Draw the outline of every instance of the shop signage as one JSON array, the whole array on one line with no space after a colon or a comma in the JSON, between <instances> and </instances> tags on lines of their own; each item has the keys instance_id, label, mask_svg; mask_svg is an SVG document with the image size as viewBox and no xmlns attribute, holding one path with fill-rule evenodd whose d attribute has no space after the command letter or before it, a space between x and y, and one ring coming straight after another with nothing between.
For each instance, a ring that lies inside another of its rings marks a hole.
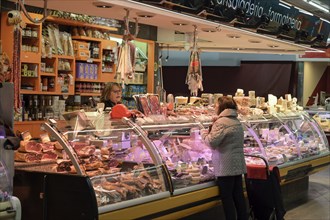
<instances>
[{"instance_id":1,"label":"shop signage","mask_svg":"<svg viewBox=\"0 0 330 220\"><path fill-rule=\"evenodd\" d=\"M306 14L303 10L297 8L281 2L278 0L214 0L215 5L219 5L236 10L238 8L242 8L247 16L252 16L256 17L261 18L261 16L266 15L269 17L270 21L274 21L280 25L289 24L292 29L299 30L305 30L312 36L319 34L323 34L327 38L329 34L330 30L330 25L328 22L324 22L317 17L310 14Z\"/></svg>"},{"instance_id":2,"label":"shop signage","mask_svg":"<svg viewBox=\"0 0 330 220\"><path fill-rule=\"evenodd\" d=\"M322 40L325 42L329 35L330 31L330 21L326 21L322 20L318 17L313 15L305 10L293 6L279 0L196 0L192 1L180 0L174 0L170 1L166 0L145 0L143 1L153 3L157 2L160 4L166 4L166 2L171 2L172 6L174 4L179 5L174 9L180 11L180 6L183 6L182 11L196 15L202 15L201 11L210 9L219 10L223 12L227 9L230 9L230 17L235 16L235 11L238 9L242 9L247 19L254 18L260 19L266 16L271 22L277 24L279 26L288 25L291 30L304 32L311 37L323 36ZM184 8L188 8L192 9L187 12ZM209 13L214 13L214 11Z\"/></svg>"}]
</instances>

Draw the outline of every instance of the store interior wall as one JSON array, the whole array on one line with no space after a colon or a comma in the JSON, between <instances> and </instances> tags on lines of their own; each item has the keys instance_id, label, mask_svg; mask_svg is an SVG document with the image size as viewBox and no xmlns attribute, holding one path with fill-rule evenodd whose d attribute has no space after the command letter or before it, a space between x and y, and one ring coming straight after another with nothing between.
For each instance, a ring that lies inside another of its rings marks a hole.
<instances>
[{"instance_id":1,"label":"store interior wall","mask_svg":"<svg viewBox=\"0 0 330 220\"><path fill-rule=\"evenodd\" d=\"M312 97L317 95L317 91L315 91L316 86L321 83L326 85L326 80L321 80L322 76L324 75L328 75L329 68L329 63L325 62L304 62L304 74L303 95L303 106L309 105L313 105Z\"/></svg>"},{"instance_id":2,"label":"store interior wall","mask_svg":"<svg viewBox=\"0 0 330 220\"><path fill-rule=\"evenodd\" d=\"M248 91L252 90L256 92L256 96L260 96L267 97L268 94L272 94L279 97L289 93L290 84L294 62L282 61L257 61L250 62L242 61L240 66L202 66L204 92L199 92L199 96L203 93L220 93L234 95L238 88L244 89L246 95ZM164 87L167 92L176 95L190 96L190 93L188 87L185 83L188 67L186 66L163 66Z\"/></svg>"}]
</instances>

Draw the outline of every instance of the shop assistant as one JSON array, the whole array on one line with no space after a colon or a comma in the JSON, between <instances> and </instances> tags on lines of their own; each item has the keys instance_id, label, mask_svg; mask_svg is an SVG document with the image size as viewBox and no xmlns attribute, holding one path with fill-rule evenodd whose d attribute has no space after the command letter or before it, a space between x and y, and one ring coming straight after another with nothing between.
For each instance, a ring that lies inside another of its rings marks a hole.
<instances>
[{"instance_id":1,"label":"shop assistant","mask_svg":"<svg viewBox=\"0 0 330 220\"><path fill-rule=\"evenodd\" d=\"M112 83L106 83L105 87L102 92L100 100L102 102L105 104L105 109L108 107L112 107L116 105L121 103L122 95L122 88L119 83L110 82Z\"/></svg>"}]
</instances>

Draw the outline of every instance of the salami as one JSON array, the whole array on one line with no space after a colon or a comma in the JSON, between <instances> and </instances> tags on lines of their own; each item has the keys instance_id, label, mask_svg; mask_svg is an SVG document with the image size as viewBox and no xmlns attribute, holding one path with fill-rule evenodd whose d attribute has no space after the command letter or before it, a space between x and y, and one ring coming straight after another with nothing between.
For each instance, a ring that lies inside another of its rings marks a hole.
<instances>
[{"instance_id":1,"label":"salami","mask_svg":"<svg viewBox=\"0 0 330 220\"><path fill-rule=\"evenodd\" d=\"M20 58L21 42L21 31L19 27L15 27L14 30L14 39L13 44L14 42L13 49L13 65L12 72L13 70L12 79L9 81L12 81L14 85L14 108L16 112L18 111L21 106L20 96L21 80L20 74L21 72Z\"/></svg>"}]
</instances>

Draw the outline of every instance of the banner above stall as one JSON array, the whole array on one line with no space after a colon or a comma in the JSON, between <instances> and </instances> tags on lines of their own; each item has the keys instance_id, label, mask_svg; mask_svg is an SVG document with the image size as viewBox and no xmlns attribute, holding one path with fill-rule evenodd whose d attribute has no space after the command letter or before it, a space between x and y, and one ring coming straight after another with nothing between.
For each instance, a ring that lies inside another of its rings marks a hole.
<instances>
[{"instance_id":1,"label":"banner above stall","mask_svg":"<svg viewBox=\"0 0 330 220\"><path fill-rule=\"evenodd\" d=\"M164 0L144 0L141 2L159 6L167 9L181 12L195 16L199 16L208 19L206 20L218 21L222 23L234 25L236 27L254 29L261 34L273 35L278 38L293 41L296 43L308 44L318 48L324 48L328 45L326 44L330 31L330 21L325 20L318 17L307 11L289 4L283 1L275 0L196 0L192 1L182 0L174 0L170 1Z\"/></svg>"}]
</instances>

